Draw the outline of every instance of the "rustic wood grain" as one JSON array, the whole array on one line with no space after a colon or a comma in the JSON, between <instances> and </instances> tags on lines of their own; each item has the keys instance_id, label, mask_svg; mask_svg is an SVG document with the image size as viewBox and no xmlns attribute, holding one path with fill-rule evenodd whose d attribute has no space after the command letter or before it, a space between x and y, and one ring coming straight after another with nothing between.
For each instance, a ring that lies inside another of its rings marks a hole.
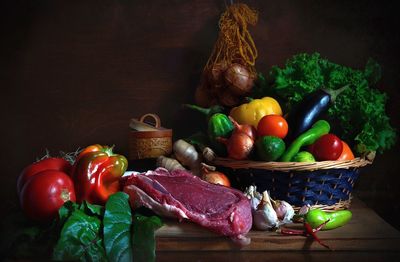
<instances>
[{"instance_id":1,"label":"rustic wood grain","mask_svg":"<svg viewBox=\"0 0 400 262\"><path fill-rule=\"evenodd\" d=\"M326 251L328 250L309 238L298 236L284 236L274 232L251 230L247 236L251 238L251 244L242 248L235 246L231 240L225 237L218 235L192 223L186 222L179 223L172 220L167 220L164 226L156 231L157 241L157 251L263 251ZM340 228L334 230L318 232L318 237L335 251L365 251L370 252L393 251L400 252L400 232L387 223L373 211L358 199L354 199L352 205L353 218L348 224ZM296 224L287 226L291 227L298 228L302 225Z\"/></svg>"},{"instance_id":2,"label":"rustic wood grain","mask_svg":"<svg viewBox=\"0 0 400 262\"><path fill-rule=\"evenodd\" d=\"M0 1L0 83L2 100L0 104L2 149L0 155L2 170L0 177L3 188L0 195L6 206L18 205L15 189L16 178L23 167L43 155L47 149L54 155L61 151L71 152L93 143L114 145L118 153L128 154L128 119L148 113L158 113L165 126L174 130L174 139L184 137L201 128L204 121L202 116L182 109L180 104L192 102L195 88L218 34L218 19L228 1L204 0L185 1L141 0L98 0L76 1L23 0L19 1ZM383 78L378 88L389 93L388 109L395 127L400 128L398 105L400 77L398 15L390 2L372 1L263 1L249 0L244 2L259 10L259 21L256 27L250 28L259 52L256 67L261 72L266 73L272 65L283 65L285 60L297 52L318 52L335 62L362 69L368 58L373 56L383 67ZM400 217L400 207L398 187L400 183L398 153L400 149L398 143L395 148L376 158L374 165L365 169L356 187L367 202L394 224Z\"/></svg>"}]
</instances>

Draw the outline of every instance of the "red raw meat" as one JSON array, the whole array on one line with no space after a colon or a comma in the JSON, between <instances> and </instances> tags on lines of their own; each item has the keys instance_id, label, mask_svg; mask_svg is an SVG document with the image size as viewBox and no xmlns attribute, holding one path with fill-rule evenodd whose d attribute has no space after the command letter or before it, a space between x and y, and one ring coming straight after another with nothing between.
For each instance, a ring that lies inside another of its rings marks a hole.
<instances>
[{"instance_id":1,"label":"red raw meat","mask_svg":"<svg viewBox=\"0 0 400 262\"><path fill-rule=\"evenodd\" d=\"M144 173L134 173L128 177L123 177L121 181L125 191L130 197L130 203L133 208L144 206L152 210L158 215L178 218L180 220L187 219L196 223L215 232L229 237L241 244L249 244L251 240L245 237L251 228L252 224L252 218L250 202L241 191L231 188L219 185L209 183L193 175L189 171L178 170L170 172L163 168L158 169Z\"/></svg>"}]
</instances>

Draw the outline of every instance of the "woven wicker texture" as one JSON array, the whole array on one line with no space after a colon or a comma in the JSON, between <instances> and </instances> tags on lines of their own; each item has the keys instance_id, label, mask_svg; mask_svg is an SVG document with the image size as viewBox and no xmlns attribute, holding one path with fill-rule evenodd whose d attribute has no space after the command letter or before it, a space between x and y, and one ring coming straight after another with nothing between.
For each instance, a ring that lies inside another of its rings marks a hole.
<instances>
[{"instance_id":1,"label":"woven wicker texture","mask_svg":"<svg viewBox=\"0 0 400 262\"><path fill-rule=\"evenodd\" d=\"M299 207L308 204L321 207L327 210L348 208L352 197L351 194L356 180L359 174L359 168L372 163L373 159L356 158L352 160L340 161L296 162L272 162L250 161L236 161L229 158L217 158L212 161L218 170L228 175L234 187L243 190L250 185L255 185L260 193L261 191L268 190L272 198L288 201L292 206Z\"/></svg>"},{"instance_id":2,"label":"woven wicker texture","mask_svg":"<svg viewBox=\"0 0 400 262\"><path fill-rule=\"evenodd\" d=\"M287 171L309 171L321 169L344 168L342 169L351 168L358 168L372 163L372 160L361 158L356 158L352 160L336 161L328 161L306 162L268 162L245 160L240 161L227 158L220 158L218 157L213 160L213 164L218 166L222 166L229 167L234 169L245 168L249 168L270 170Z\"/></svg>"}]
</instances>

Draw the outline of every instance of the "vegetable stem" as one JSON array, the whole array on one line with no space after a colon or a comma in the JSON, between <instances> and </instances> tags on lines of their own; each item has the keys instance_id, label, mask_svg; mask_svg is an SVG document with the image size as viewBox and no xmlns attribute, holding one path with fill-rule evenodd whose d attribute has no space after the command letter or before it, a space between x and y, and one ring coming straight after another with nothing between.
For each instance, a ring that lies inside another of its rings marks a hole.
<instances>
[{"instance_id":1,"label":"vegetable stem","mask_svg":"<svg viewBox=\"0 0 400 262\"><path fill-rule=\"evenodd\" d=\"M183 104L183 108L184 107L197 111L206 116L209 118L210 117L214 114L216 113L220 113L224 112L224 107L220 105L215 105L208 108L201 107L193 104Z\"/></svg>"},{"instance_id":2,"label":"vegetable stem","mask_svg":"<svg viewBox=\"0 0 400 262\"><path fill-rule=\"evenodd\" d=\"M338 95L339 95L349 87L351 85L348 85L350 84L346 85L338 89L328 89L322 88L322 90L328 94L329 94L331 103L334 103Z\"/></svg>"},{"instance_id":3,"label":"vegetable stem","mask_svg":"<svg viewBox=\"0 0 400 262\"><path fill-rule=\"evenodd\" d=\"M208 115L210 113L210 109L208 108L204 108L196 105L188 104L183 104L183 107L189 108L199 112L205 115Z\"/></svg>"}]
</instances>

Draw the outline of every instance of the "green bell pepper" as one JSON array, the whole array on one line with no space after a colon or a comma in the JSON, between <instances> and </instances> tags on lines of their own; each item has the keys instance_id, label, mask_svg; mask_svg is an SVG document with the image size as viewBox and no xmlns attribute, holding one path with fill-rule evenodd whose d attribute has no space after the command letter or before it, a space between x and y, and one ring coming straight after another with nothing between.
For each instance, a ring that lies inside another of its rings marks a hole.
<instances>
[{"instance_id":1,"label":"green bell pepper","mask_svg":"<svg viewBox=\"0 0 400 262\"><path fill-rule=\"evenodd\" d=\"M228 117L227 115L220 113L214 113L210 118L208 122L208 134L211 145L211 147L215 150L217 154L224 156L227 154L225 145L220 142L216 141L218 137L228 138L232 133L234 129L234 126L232 122Z\"/></svg>"},{"instance_id":2,"label":"green bell pepper","mask_svg":"<svg viewBox=\"0 0 400 262\"><path fill-rule=\"evenodd\" d=\"M316 228L320 225L328 220L330 221L326 223L326 225L320 230L329 230L334 229L340 227L344 225L350 221L352 217L352 215L351 211L347 210L342 210L331 212L327 212L320 209L311 209L305 216L305 222L309 224L312 228Z\"/></svg>"},{"instance_id":3,"label":"green bell pepper","mask_svg":"<svg viewBox=\"0 0 400 262\"><path fill-rule=\"evenodd\" d=\"M291 161L294 156L300 151L301 147L310 145L312 144L319 138L323 135L327 134L330 130L330 126L328 122L324 120L318 120L317 122L312 125L312 127L305 132L303 133L294 140L282 156L281 159L282 162L287 162Z\"/></svg>"}]
</instances>

